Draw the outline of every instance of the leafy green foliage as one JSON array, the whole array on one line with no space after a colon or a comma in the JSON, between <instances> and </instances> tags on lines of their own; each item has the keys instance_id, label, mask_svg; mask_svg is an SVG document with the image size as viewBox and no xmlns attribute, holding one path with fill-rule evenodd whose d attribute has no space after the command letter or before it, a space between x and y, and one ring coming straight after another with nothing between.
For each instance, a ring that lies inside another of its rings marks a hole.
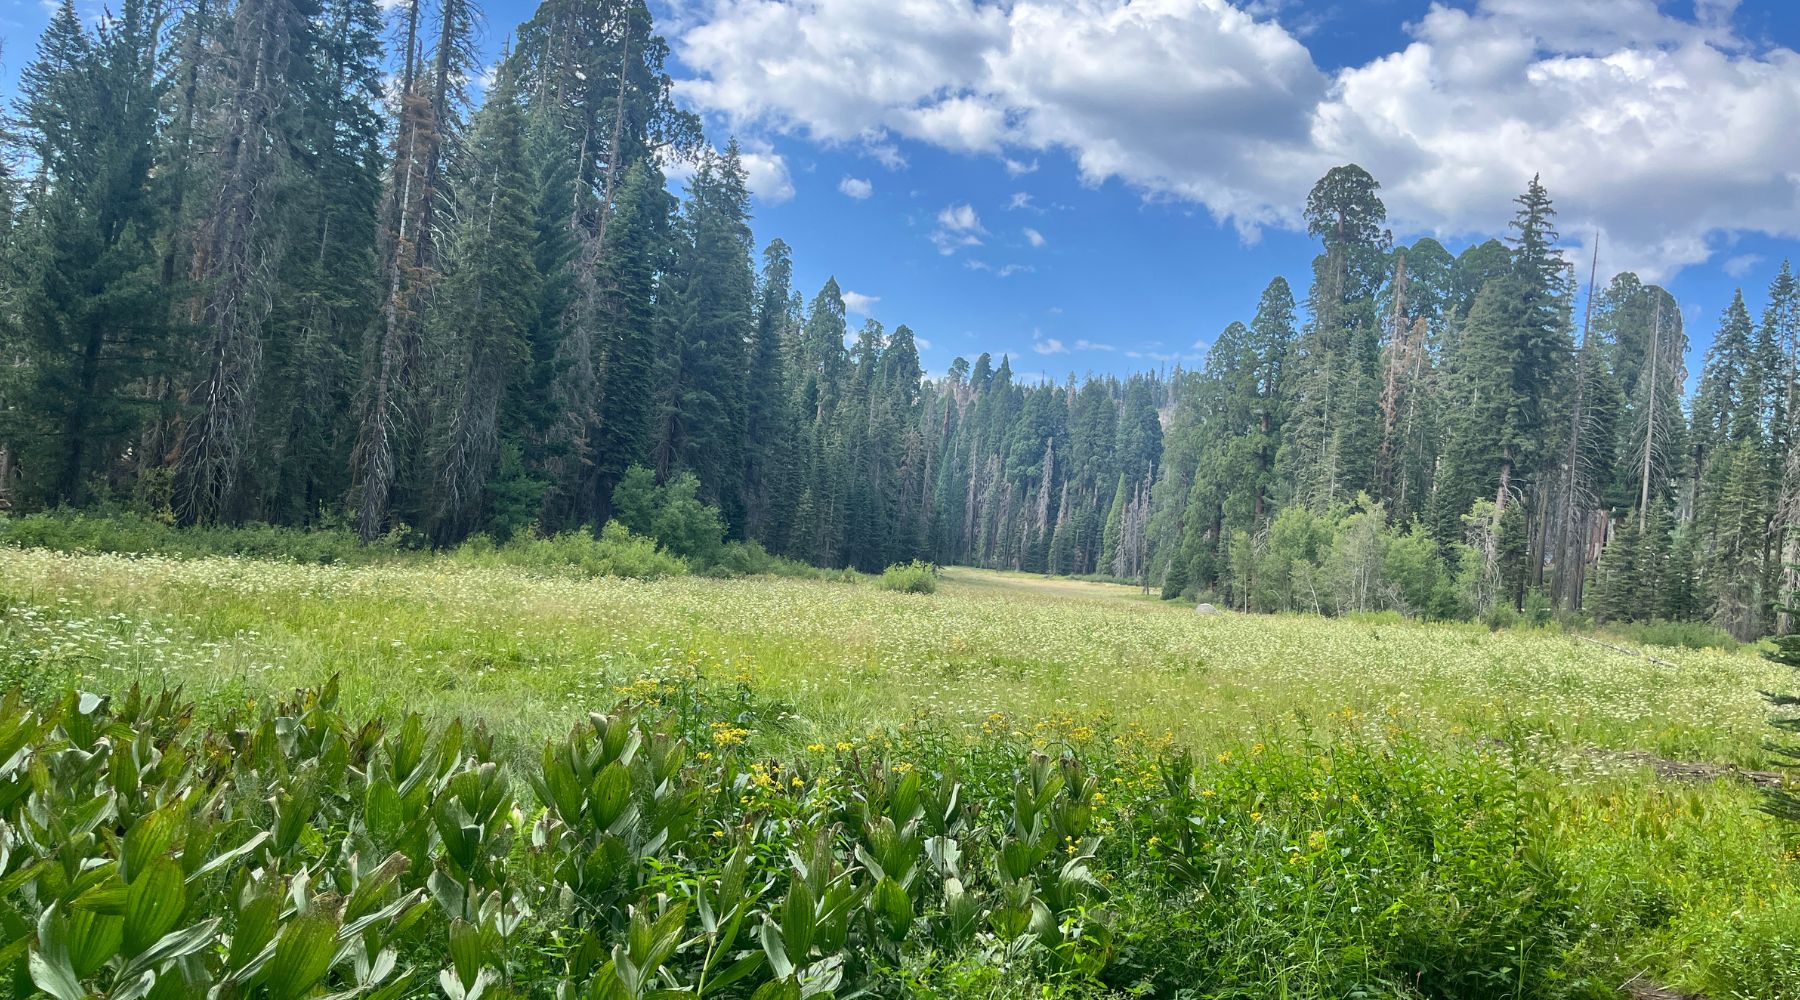
<instances>
[{"instance_id":1,"label":"leafy green foliage","mask_svg":"<svg viewBox=\"0 0 1800 1000\"><path fill-rule=\"evenodd\" d=\"M937 591L937 570L935 566L916 560L906 564L897 564L887 567L877 580L877 585L883 589L912 594L931 594Z\"/></svg>"},{"instance_id":2,"label":"leafy green foliage","mask_svg":"<svg viewBox=\"0 0 1800 1000\"><path fill-rule=\"evenodd\" d=\"M691 473L685 472L664 483L658 483L653 471L641 466L635 466L627 471L613 495L614 518L633 533L651 538L676 556L707 564L716 558L723 542L725 526L717 508L704 503L698 498L699 480Z\"/></svg>"},{"instance_id":3,"label":"leafy green foliage","mask_svg":"<svg viewBox=\"0 0 1800 1000\"><path fill-rule=\"evenodd\" d=\"M825 997L878 985L909 950L990 948L995 958L1098 976L1109 956L1092 818L1098 785L1073 755L1030 754L1017 784L988 802L970 797L947 762L937 773L877 754L774 763L745 753L746 728L708 718L706 695L649 685L611 714L594 713L523 768L526 801L481 726L427 727L419 717L355 725L336 709L336 682L261 708L234 711L207 728L172 693L149 697L134 689L119 701L74 692L40 712L12 693L0 737L0 927L10 970L56 998L216 995L290 1000L318 996L421 997L434 985L450 998L547 994L572 998L735 995Z\"/></svg>"},{"instance_id":4,"label":"leafy green foliage","mask_svg":"<svg viewBox=\"0 0 1800 1000\"><path fill-rule=\"evenodd\" d=\"M261 524L232 527L223 526L178 528L159 520L132 513L52 511L11 518L0 516L0 545L48 549L71 553L119 553L194 558L225 555L301 563L357 565L401 558L413 551L416 540L401 532L372 544L363 544L348 530L300 529Z\"/></svg>"},{"instance_id":5,"label":"leafy green foliage","mask_svg":"<svg viewBox=\"0 0 1800 1000\"><path fill-rule=\"evenodd\" d=\"M689 573L688 561L663 549L655 539L636 534L619 522L609 522L597 536L581 529L544 537L525 532L499 545L481 535L459 546L452 557L468 565L510 565L539 570L595 577L607 576L648 580Z\"/></svg>"}]
</instances>

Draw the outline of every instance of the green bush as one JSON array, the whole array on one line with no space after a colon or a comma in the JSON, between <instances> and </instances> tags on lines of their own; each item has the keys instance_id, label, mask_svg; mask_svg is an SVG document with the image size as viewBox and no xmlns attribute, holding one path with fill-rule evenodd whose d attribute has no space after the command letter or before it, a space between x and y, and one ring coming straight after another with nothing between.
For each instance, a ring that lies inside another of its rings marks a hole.
<instances>
[{"instance_id":1,"label":"green bush","mask_svg":"<svg viewBox=\"0 0 1800 1000\"><path fill-rule=\"evenodd\" d=\"M1605 631L1638 644L1697 650L1709 648L1735 652L1741 644L1725 631L1707 622L1683 621L1666 621L1661 619L1644 622L1608 622Z\"/></svg>"},{"instance_id":2,"label":"green bush","mask_svg":"<svg viewBox=\"0 0 1800 1000\"><path fill-rule=\"evenodd\" d=\"M828 570L769 553L759 542L752 540L733 540L723 544L711 564L705 567L705 575L721 578L731 578L749 576L776 576L785 578L848 581L860 577L854 570Z\"/></svg>"},{"instance_id":3,"label":"green bush","mask_svg":"<svg viewBox=\"0 0 1800 1000\"><path fill-rule=\"evenodd\" d=\"M1131 825L1114 836L1100 859L1126 883L1114 895L1124 915L1116 928L1151 996L1273 996L1272 982L1290 997L1463 997L1556 996L1567 946L1587 930L1559 868L1534 845L1535 805L1521 769L1495 752L1448 753L1403 733L1389 738L1347 737L1327 742L1236 748L1201 761L1182 753L1162 756L1147 788L1120 792L1119 812Z\"/></svg>"},{"instance_id":4,"label":"green bush","mask_svg":"<svg viewBox=\"0 0 1800 1000\"><path fill-rule=\"evenodd\" d=\"M391 560L419 550L415 539L402 530L365 546L354 533L344 529L284 527L261 524L234 526L177 527L134 513L82 513L58 511L38 513L16 518L0 518L0 544L24 548L40 548L83 553L154 554L180 558L231 556L311 564L358 564Z\"/></svg>"},{"instance_id":5,"label":"green bush","mask_svg":"<svg viewBox=\"0 0 1800 1000\"><path fill-rule=\"evenodd\" d=\"M718 509L698 499L699 482L692 473L682 473L659 486L652 471L641 466L632 466L613 492L614 518L636 534L652 538L669 552L700 566L712 565L718 557L723 544L725 525Z\"/></svg>"},{"instance_id":6,"label":"green bush","mask_svg":"<svg viewBox=\"0 0 1800 1000\"><path fill-rule=\"evenodd\" d=\"M910 563L889 565L877 580L877 585L884 589L903 593L922 594L932 594L936 592L938 583L936 566L915 559Z\"/></svg>"},{"instance_id":7,"label":"green bush","mask_svg":"<svg viewBox=\"0 0 1800 1000\"><path fill-rule=\"evenodd\" d=\"M584 530L567 531L548 537L522 532L500 546L484 535L468 540L454 552L453 558L464 564L478 566L508 565L558 573L570 573L590 577L610 576L647 580L688 574L689 562L658 547L656 540L638 535L616 521L607 523L598 537Z\"/></svg>"}]
</instances>

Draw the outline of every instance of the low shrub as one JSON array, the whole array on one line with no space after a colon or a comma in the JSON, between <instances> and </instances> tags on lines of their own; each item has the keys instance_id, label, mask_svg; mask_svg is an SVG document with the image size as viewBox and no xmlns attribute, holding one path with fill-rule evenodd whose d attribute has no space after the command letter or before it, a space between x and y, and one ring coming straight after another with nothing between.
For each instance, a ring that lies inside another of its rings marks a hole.
<instances>
[{"instance_id":1,"label":"low shrub","mask_svg":"<svg viewBox=\"0 0 1800 1000\"><path fill-rule=\"evenodd\" d=\"M819 568L802 562L768 553L760 543L753 540L733 540L722 545L717 555L704 571L707 576L726 578L753 576L773 576L796 579L810 579L840 581L851 581L861 576L853 570L835 570Z\"/></svg>"},{"instance_id":2,"label":"low shrub","mask_svg":"<svg viewBox=\"0 0 1800 1000\"><path fill-rule=\"evenodd\" d=\"M932 594L936 592L938 583L938 572L936 566L917 560L908 563L889 565L877 580L878 587L896 592L918 594Z\"/></svg>"},{"instance_id":3,"label":"low shrub","mask_svg":"<svg viewBox=\"0 0 1800 1000\"><path fill-rule=\"evenodd\" d=\"M157 554L177 558L233 556L308 564L362 564L394 559L423 551L416 538L404 530L365 545L352 531L334 528L262 525L177 527L136 513L87 513L52 511L11 518L0 517L0 544L23 548L42 548L73 553Z\"/></svg>"},{"instance_id":4,"label":"low shrub","mask_svg":"<svg viewBox=\"0 0 1800 1000\"><path fill-rule=\"evenodd\" d=\"M453 558L466 565L483 566L503 565L591 577L611 576L645 580L688 574L689 562L660 548L654 539L635 534L618 522L608 522L597 537L586 530L565 531L548 537L525 532L500 545L482 535L470 540L454 551Z\"/></svg>"},{"instance_id":5,"label":"low shrub","mask_svg":"<svg viewBox=\"0 0 1800 1000\"><path fill-rule=\"evenodd\" d=\"M1607 632L1639 644L1698 650L1710 648L1733 652L1742 645L1725 631L1707 622L1685 621L1668 621L1659 619L1645 622L1608 622L1604 628Z\"/></svg>"}]
</instances>

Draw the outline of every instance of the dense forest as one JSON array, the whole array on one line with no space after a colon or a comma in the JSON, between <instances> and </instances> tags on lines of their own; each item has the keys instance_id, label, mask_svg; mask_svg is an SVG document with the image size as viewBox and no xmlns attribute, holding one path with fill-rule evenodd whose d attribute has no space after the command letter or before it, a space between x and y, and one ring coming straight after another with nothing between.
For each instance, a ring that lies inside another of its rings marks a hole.
<instances>
[{"instance_id":1,"label":"dense forest","mask_svg":"<svg viewBox=\"0 0 1800 1000\"><path fill-rule=\"evenodd\" d=\"M367 540L405 530L434 544L599 526L614 516L620 484L681 483L718 511L728 535L812 564L873 569L910 559L1115 577L1252 610L1392 610L1429 617L1486 616L1508 608L1583 610L1596 617L1711 620L1742 638L1789 625L1777 612L1800 562L1800 441L1794 433L1800 286L1784 264L1756 314L1740 293L1723 315L1690 400L1682 311L1667 291L1625 272L1602 282L1561 251L1551 196L1531 178L1507 233L1453 255L1434 239L1394 245L1376 180L1354 164L1332 169L1309 194L1303 216L1320 249L1303 293L1275 277L1244 322L1218 333L1202 368L1029 385L987 354L926 379L909 327L851 329L834 280L809 297L794 286L788 245L754 245L744 164L734 143L718 152L672 98L666 48L642 0L544 0L479 89L470 0L127 0L92 24L63 0L21 76L0 225L0 509L123 506L188 524L351 525ZM664 163L696 162L682 199L668 193Z\"/></svg>"}]
</instances>

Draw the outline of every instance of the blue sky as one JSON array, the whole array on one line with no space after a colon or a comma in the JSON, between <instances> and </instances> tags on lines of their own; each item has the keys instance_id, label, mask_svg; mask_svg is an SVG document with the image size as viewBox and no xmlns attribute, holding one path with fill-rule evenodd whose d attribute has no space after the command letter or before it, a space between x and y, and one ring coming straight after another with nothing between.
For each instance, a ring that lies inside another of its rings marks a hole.
<instances>
[{"instance_id":1,"label":"blue sky","mask_svg":"<svg viewBox=\"0 0 1800 1000\"><path fill-rule=\"evenodd\" d=\"M1601 234L1601 277L1626 268L1668 285L1682 303L1694 349L1691 372L1734 288L1743 286L1755 310L1780 260L1800 249L1800 5L1788 0L1361 0L652 0L672 49L680 99L704 115L713 142L736 134L750 151L758 243L779 235L794 248L798 284L808 296L831 274L852 296L854 326L866 316L915 329L928 370L941 372L954 356L1009 352L1021 373L1122 372L1197 359L1220 328L1251 313L1263 284L1280 273L1302 294L1314 245L1294 229L1308 186L1332 163L1359 161L1383 183L1397 239L1433 234L1453 249L1503 231L1512 198L1538 170L1559 207L1565 242L1585 273L1593 232ZM0 0L8 88L46 17L37 0ZM533 0L489 0L488 49L529 14Z\"/></svg>"}]
</instances>

